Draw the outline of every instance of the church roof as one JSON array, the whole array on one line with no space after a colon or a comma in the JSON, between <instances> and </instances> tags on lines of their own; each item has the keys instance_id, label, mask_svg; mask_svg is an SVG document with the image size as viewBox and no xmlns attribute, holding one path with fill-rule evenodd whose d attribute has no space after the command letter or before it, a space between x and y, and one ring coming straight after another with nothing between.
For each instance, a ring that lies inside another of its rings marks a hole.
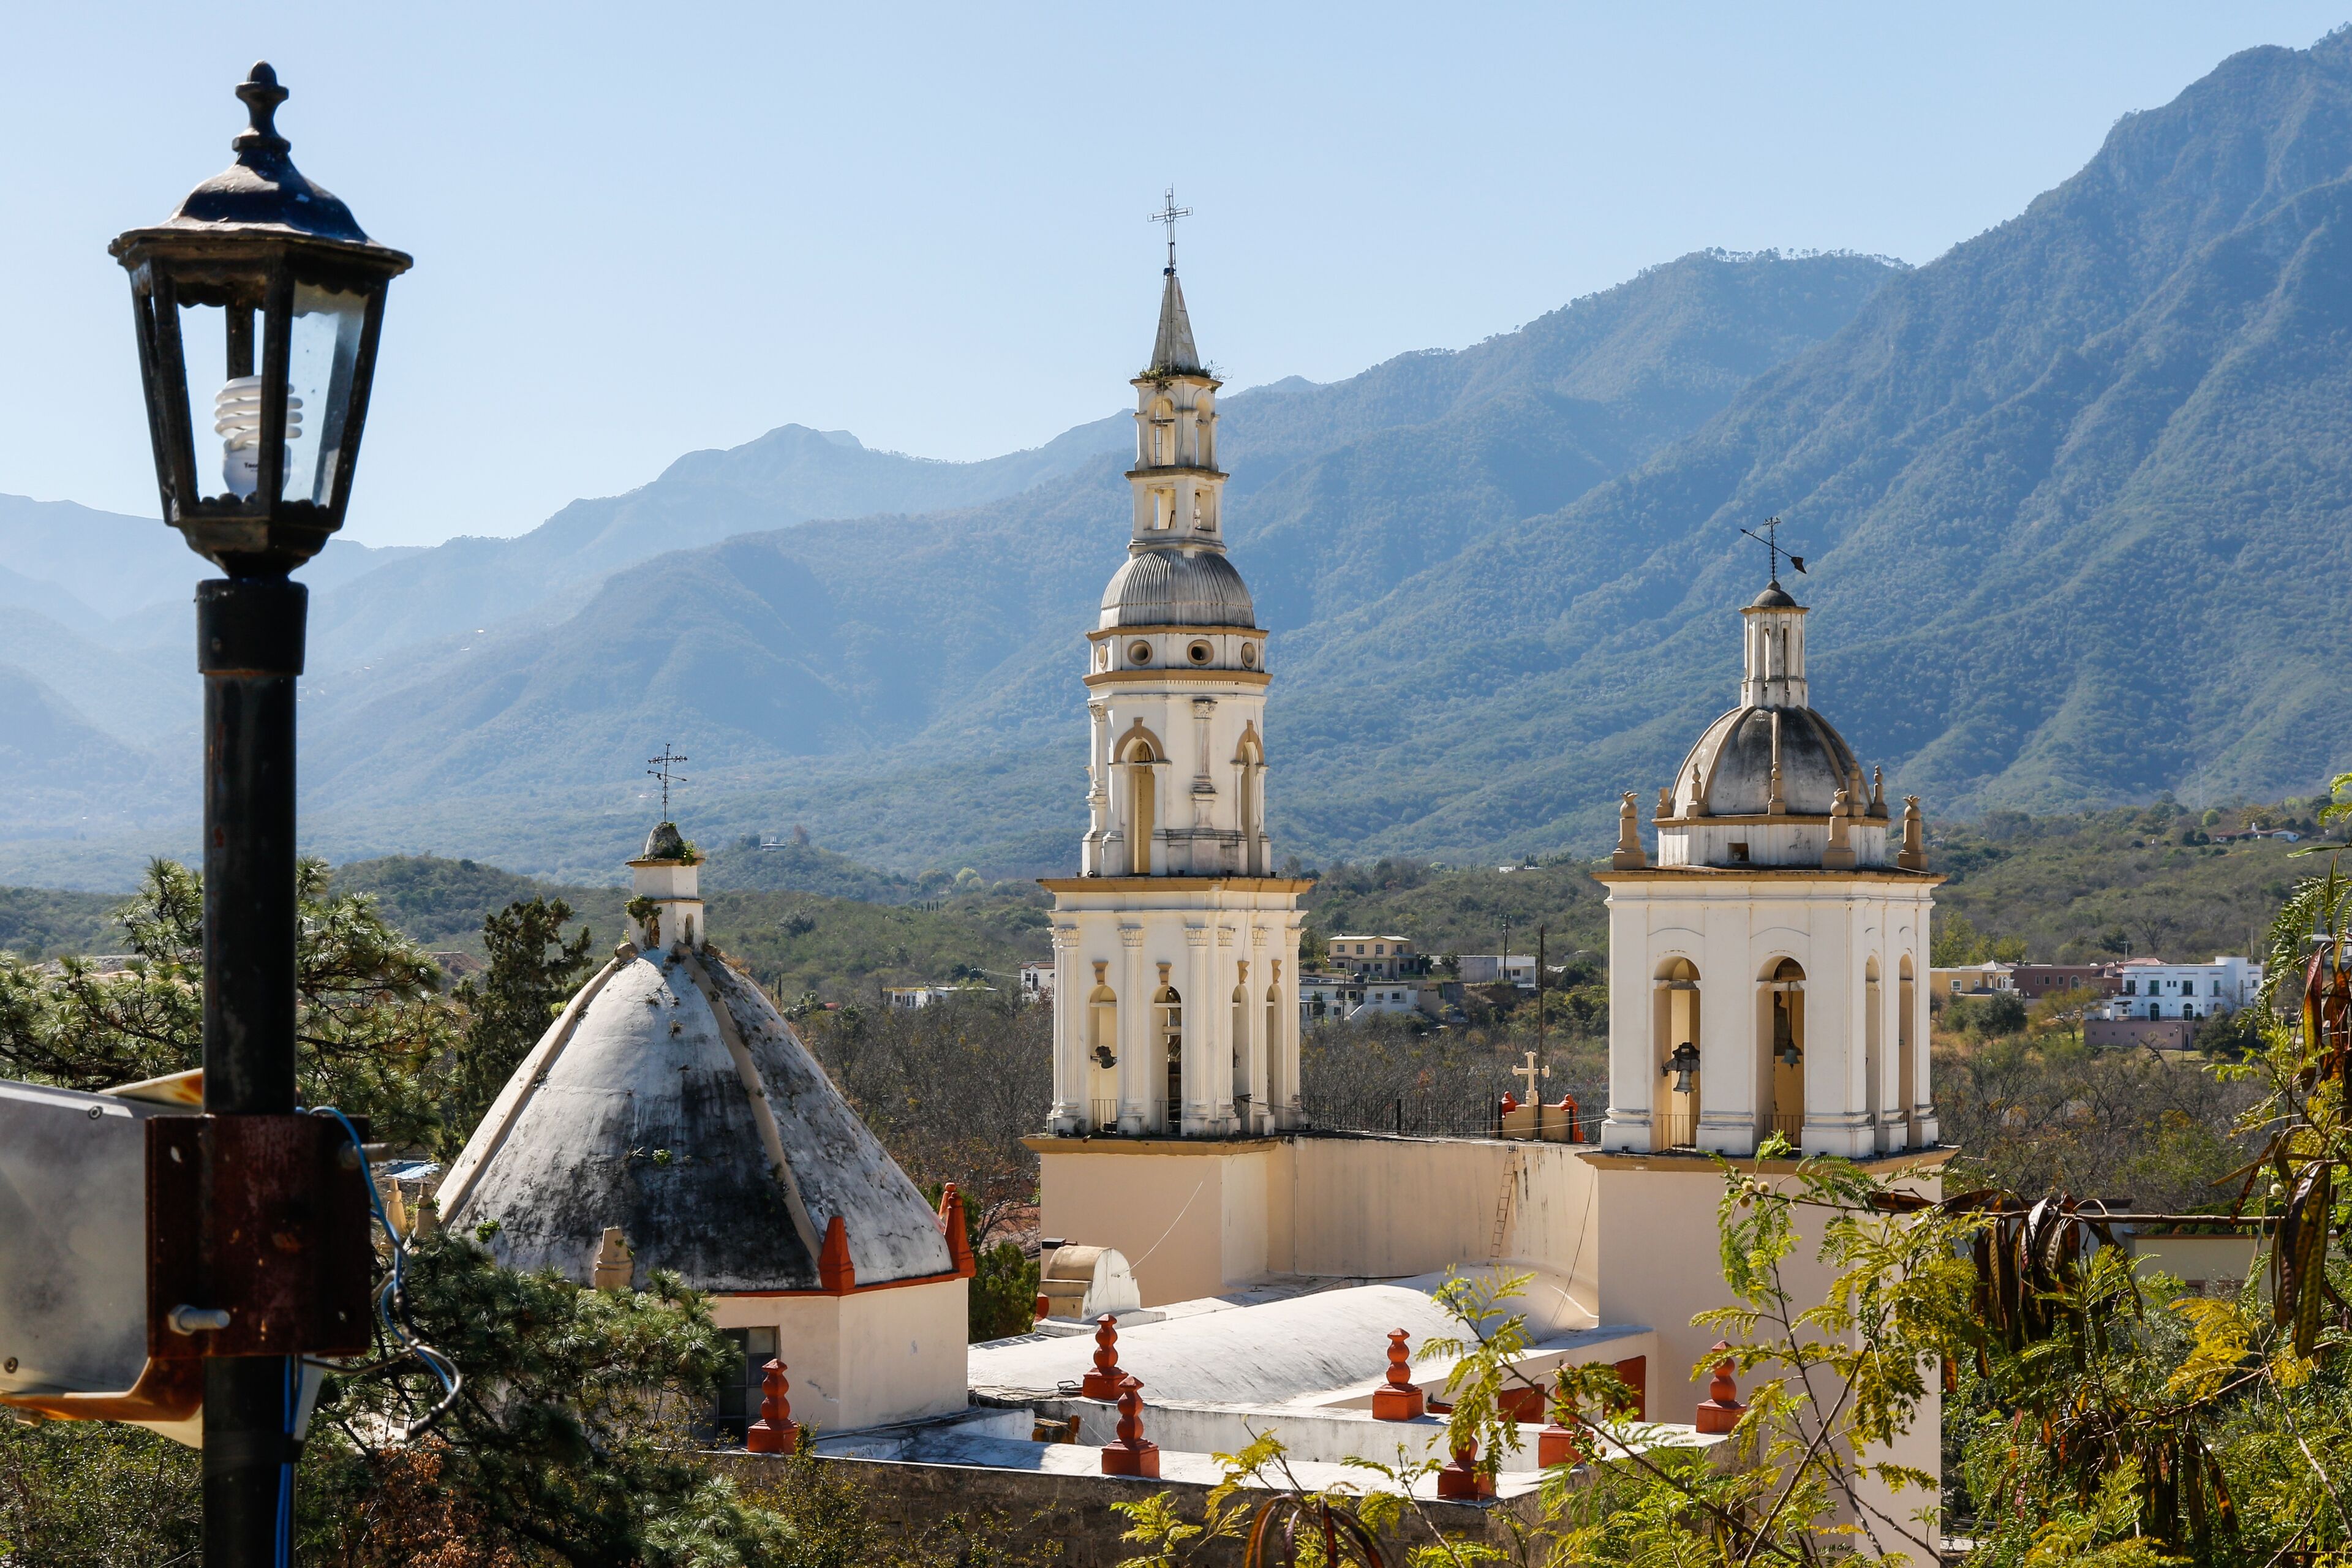
<instances>
[{"instance_id":1,"label":"church roof","mask_svg":"<svg viewBox=\"0 0 2352 1568\"><path fill-rule=\"evenodd\" d=\"M548 1269L587 1285L604 1230L617 1226L633 1254L640 1283L650 1268L675 1270L689 1287L709 1291L818 1290L825 1233L835 1216L843 1220L856 1286L939 1276L955 1268L931 1207L838 1093L816 1061L754 983L715 956L685 946L642 952L628 944L584 987L516 1073L453 1167L440 1196L446 1223L465 1230L495 1220L488 1246L504 1265Z\"/></svg>"},{"instance_id":2,"label":"church roof","mask_svg":"<svg viewBox=\"0 0 2352 1568\"><path fill-rule=\"evenodd\" d=\"M1219 549L1195 546L1145 549L1130 555L1107 585L1101 603L1098 627L1160 626L1255 626L1252 597L1241 574Z\"/></svg>"},{"instance_id":3,"label":"church roof","mask_svg":"<svg viewBox=\"0 0 2352 1568\"><path fill-rule=\"evenodd\" d=\"M1750 603L1749 608L1799 608L1797 601L1784 590L1775 577Z\"/></svg>"},{"instance_id":4,"label":"church roof","mask_svg":"<svg viewBox=\"0 0 2352 1568\"><path fill-rule=\"evenodd\" d=\"M1151 360L1145 374L1206 374L1195 346L1181 284L1171 265L1166 271L1162 302Z\"/></svg>"},{"instance_id":5,"label":"church roof","mask_svg":"<svg viewBox=\"0 0 2352 1568\"><path fill-rule=\"evenodd\" d=\"M1780 723L1780 756L1785 809L1790 815L1826 816L1832 812L1835 792L1853 787L1861 767L1849 744L1829 721L1810 707L1772 709L1754 706L1733 709L1710 724L1686 755L1677 774L1675 800L1677 816L1689 815L1695 769L1710 816L1764 815L1769 808L1773 752L1773 722L1776 712Z\"/></svg>"}]
</instances>

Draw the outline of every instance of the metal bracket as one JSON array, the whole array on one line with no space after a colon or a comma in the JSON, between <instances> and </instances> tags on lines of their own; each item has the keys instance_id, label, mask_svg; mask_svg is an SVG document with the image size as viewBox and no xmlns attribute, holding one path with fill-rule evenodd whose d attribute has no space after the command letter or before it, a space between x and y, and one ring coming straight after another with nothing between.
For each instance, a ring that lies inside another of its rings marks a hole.
<instances>
[{"instance_id":1,"label":"metal bracket","mask_svg":"<svg viewBox=\"0 0 2352 1568\"><path fill-rule=\"evenodd\" d=\"M163 1116L146 1122L148 1355L158 1363L218 1355L360 1355L371 1347L370 1288L373 1255L364 1162L352 1157L351 1138L332 1117L295 1114Z\"/></svg>"}]
</instances>

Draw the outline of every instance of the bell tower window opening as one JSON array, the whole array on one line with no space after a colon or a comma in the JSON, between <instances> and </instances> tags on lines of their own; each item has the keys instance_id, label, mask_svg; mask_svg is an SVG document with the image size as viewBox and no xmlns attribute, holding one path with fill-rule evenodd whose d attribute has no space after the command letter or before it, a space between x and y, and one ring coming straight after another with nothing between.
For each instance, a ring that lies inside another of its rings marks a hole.
<instances>
[{"instance_id":1,"label":"bell tower window opening","mask_svg":"<svg viewBox=\"0 0 2352 1568\"><path fill-rule=\"evenodd\" d=\"M1883 1020L1884 995L1879 962L1874 955L1866 960L1864 987L1864 1030L1865 1107L1868 1113L1873 1140L1872 1152L1876 1153L1883 1142L1882 1131L1889 1121L1884 1107L1885 1079L1883 1061L1884 1043Z\"/></svg>"},{"instance_id":2,"label":"bell tower window opening","mask_svg":"<svg viewBox=\"0 0 2352 1568\"><path fill-rule=\"evenodd\" d=\"M1151 847L1157 823L1156 782L1155 765L1160 760L1159 751L1149 736L1141 731L1139 721L1120 744L1118 760L1127 777L1127 817L1124 825L1128 853L1128 874L1139 877L1152 875Z\"/></svg>"},{"instance_id":3,"label":"bell tower window opening","mask_svg":"<svg viewBox=\"0 0 2352 1568\"><path fill-rule=\"evenodd\" d=\"M1767 1098L1768 1110L1759 1135L1779 1132L1801 1149L1805 1107L1804 1047L1805 1044L1804 970L1792 959L1783 958L1775 964L1763 984L1765 1011L1762 1065L1771 1091Z\"/></svg>"},{"instance_id":4,"label":"bell tower window opening","mask_svg":"<svg viewBox=\"0 0 2352 1568\"><path fill-rule=\"evenodd\" d=\"M1654 993L1654 1058L1657 1071L1652 1146L1654 1152L1696 1146L1701 1096L1698 1042L1701 1031L1701 997L1698 970L1689 960L1677 958L1666 961L1658 970Z\"/></svg>"},{"instance_id":5,"label":"bell tower window opening","mask_svg":"<svg viewBox=\"0 0 2352 1568\"><path fill-rule=\"evenodd\" d=\"M1165 1061L1165 1090L1164 1128L1171 1133L1181 1131L1182 1099L1182 1006L1181 995L1169 982L1170 964L1160 964L1161 983L1153 998L1155 1035Z\"/></svg>"},{"instance_id":6,"label":"bell tower window opening","mask_svg":"<svg viewBox=\"0 0 2352 1568\"><path fill-rule=\"evenodd\" d=\"M1898 1108L1905 1148L1917 1145L1916 1036L1915 1013L1916 999L1915 972L1911 956L1906 953L1899 961L1896 1032Z\"/></svg>"}]
</instances>

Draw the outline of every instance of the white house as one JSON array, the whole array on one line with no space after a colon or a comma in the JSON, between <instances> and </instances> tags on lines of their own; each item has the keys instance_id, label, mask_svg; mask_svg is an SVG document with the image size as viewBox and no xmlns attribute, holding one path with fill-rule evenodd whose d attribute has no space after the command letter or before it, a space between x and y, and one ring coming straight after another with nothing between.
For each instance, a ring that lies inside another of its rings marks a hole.
<instances>
[{"instance_id":1,"label":"white house","mask_svg":"<svg viewBox=\"0 0 2352 1568\"><path fill-rule=\"evenodd\" d=\"M1536 982L1536 956L1529 952L1504 954L1460 954L1457 959L1460 978L1465 984L1490 984L1506 982L1531 989Z\"/></svg>"},{"instance_id":2,"label":"white house","mask_svg":"<svg viewBox=\"0 0 2352 1568\"><path fill-rule=\"evenodd\" d=\"M2120 991L2108 1001L2103 1016L2111 1019L2141 1018L2203 1018L2228 1015L2253 1002L2263 981L2263 965L2242 957L2221 955L2209 963L2170 964L2154 960L2132 960L2116 966L2120 979Z\"/></svg>"}]
</instances>

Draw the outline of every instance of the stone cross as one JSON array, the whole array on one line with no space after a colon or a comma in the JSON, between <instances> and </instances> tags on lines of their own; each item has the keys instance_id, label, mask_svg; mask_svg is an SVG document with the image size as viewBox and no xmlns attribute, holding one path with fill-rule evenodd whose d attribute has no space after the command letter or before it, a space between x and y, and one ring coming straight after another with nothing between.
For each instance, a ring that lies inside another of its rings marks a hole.
<instances>
[{"instance_id":1,"label":"stone cross","mask_svg":"<svg viewBox=\"0 0 2352 1568\"><path fill-rule=\"evenodd\" d=\"M1528 1090L1527 1099L1529 1103L1540 1103L1540 1094L1537 1087L1538 1079L1548 1079L1551 1071L1548 1063L1538 1067L1536 1051L1529 1050L1525 1053L1525 1065L1510 1069L1510 1075L1524 1078Z\"/></svg>"}]
</instances>

